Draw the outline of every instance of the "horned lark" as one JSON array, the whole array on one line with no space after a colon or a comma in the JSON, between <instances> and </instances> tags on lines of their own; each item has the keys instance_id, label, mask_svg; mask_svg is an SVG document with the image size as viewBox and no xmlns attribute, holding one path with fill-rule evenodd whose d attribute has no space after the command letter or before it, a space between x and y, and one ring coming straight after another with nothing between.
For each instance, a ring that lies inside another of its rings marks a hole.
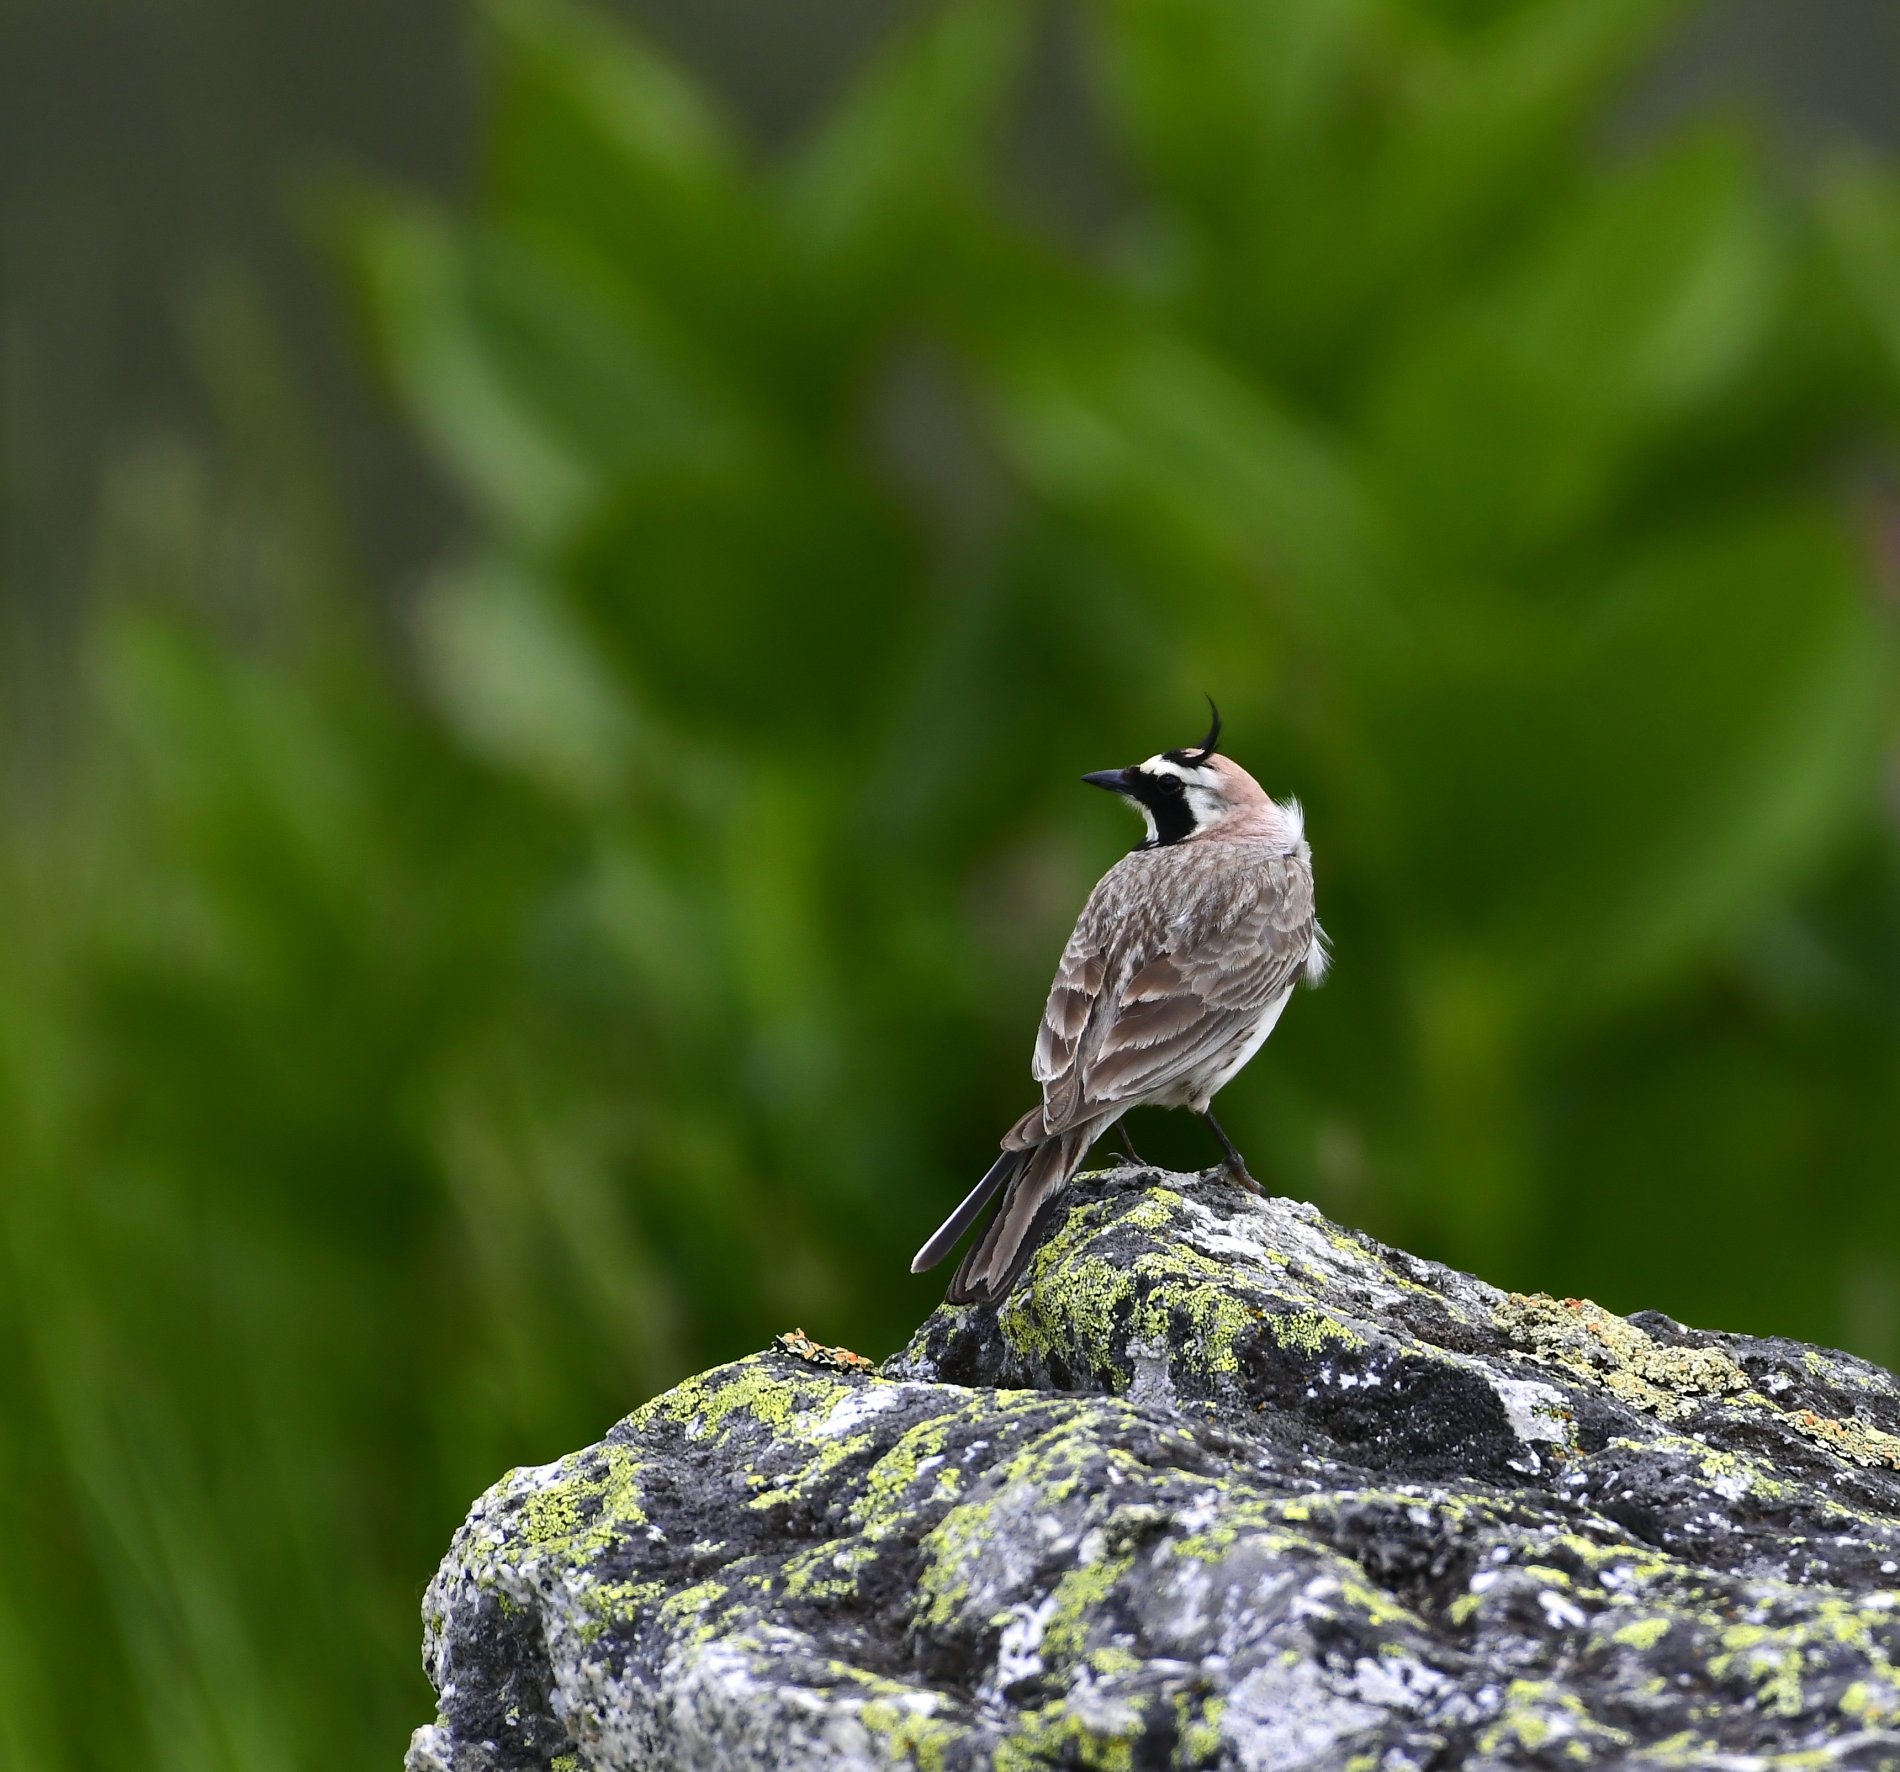
<instances>
[{"instance_id":1,"label":"horned lark","mask_svg":"<svg viewBox=\"0 0 1900 1772\"><path fill-rule=\"evenodd\" d=\"M951 1302L998 1302L1015 1287L1047 1226L1060 1191L1081 1165L1090 1147L1136 1106L1186 1106L1208 1122L1234 1181L1258 1192L1243 1158L1212 1115L1211 1101L1262 1046L1299 982L1317 983L1329 964L1325 937L1315 917L1311 858L1297 801L1274 802L1240 766L1216 753L1221 719L1214 709L1212 729L1198 747L1167 751L1129 768L1086 775L1082 780L1125 796L1146 821L1146 839L1111 868L1089 896L1062 958L1042 1019L1031 1069L1044 1098L1006 1133L998 1161L916 1255L911 1270L919 1273L941 1261L1000 1187L1001 1205L956 1272L948 1294Z\"/></svg>"}]
</instances>

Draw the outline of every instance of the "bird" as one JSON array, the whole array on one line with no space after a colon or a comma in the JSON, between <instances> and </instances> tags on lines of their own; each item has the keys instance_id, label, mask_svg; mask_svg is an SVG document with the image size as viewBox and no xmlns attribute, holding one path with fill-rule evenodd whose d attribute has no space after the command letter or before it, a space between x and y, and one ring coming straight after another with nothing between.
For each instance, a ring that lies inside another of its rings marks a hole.
<instances>
[{"instance_id":1,"label":"bird","mask_svg":"<svg viewBox=\"0 0 1900 1772\"><path fill-rule=\"evenodd\" d=\"M1222 716L1209 697L1212 726L1199 745L1161 752L1132 767L1086 774L1082 781L1122 796L1144 819L1146 836L1104 874L1085 903L1059 963L1035 1042L1031 1073L1043 1096L1002 1138L1000 1157L913 1258L912 1273L941 1263L1000 1189L1000 1206L955 1271L948 1302L1000 1304L1020 1282L1067 1185L1094 1145L1136 1106L1186 1107L1204 1120L1223 1151L1223 1168L1235 1185L1260 1193L1242 1155L1212 1113L1213 1098L1260 1050L1299 984L1318 985L1330 965L1329 943L1316 917L1311 855L1298 800L1273 800L1243 767L1218 752ZM1140 1163L1124 1127L1119 1129L1126 1154Z\"/></svg>"}]
</instances>

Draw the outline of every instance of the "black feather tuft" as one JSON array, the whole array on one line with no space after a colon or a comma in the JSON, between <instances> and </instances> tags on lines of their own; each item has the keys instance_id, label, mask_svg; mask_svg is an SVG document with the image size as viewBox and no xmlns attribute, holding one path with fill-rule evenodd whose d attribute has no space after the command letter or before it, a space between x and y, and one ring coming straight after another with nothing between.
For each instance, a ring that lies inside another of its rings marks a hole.
<instances>
[{"instance_id":1,"label":"black feather tuft","mask_svg":"<svg viewBox=\"0 0 1900 1772\"><path fill-rule=\"evenodd\" d=\"M1184 747L1163 753L1169 760L1185 766L1198 766L1206 762L1217 750L1222 729L1222 720L1217 706L1210 695L1208 699L1212 720L1208 734L1199 747Z\"/></svg>"},{"instance_id":2,"label":"black feather tuft","mask_svg":"<svg viewBox=\"0 0 1900 1772\"><path fill-rule=\"evenodd\" d=\"M1212 719L1210 729L1199 750L1199 755L1194 759L1197 763L1204 762L1216 752L1221 733L1222 723L1219 711L1211 696L1207 697Z\"/></svg>"}]
</instances>

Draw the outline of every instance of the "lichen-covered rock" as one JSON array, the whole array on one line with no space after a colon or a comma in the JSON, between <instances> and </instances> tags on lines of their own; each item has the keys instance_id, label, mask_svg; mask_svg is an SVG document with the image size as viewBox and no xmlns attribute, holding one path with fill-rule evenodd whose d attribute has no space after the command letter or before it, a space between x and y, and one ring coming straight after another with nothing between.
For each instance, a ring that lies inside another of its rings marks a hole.
<instances>
[{"instance_id":1,"label":"lichen-covered rock","mask_svg":"<svg viewBox=\"0 0 1900 1772\"><path fill-rule=\"evenodd\" d=\"M1693 1332L1651 1312L1624 1320L1585 1301L1511 1295L1335 1227L1309 1206L1245 1196L1218 1181L1125 1170L1078 1181L1065 1220L1003 1309L942 1308L879 1374L834 1368L778 1348L700 1377L643 1407L588 1451L507 1477L475 1506L428 1592L426 1658L440 1713L411 1743L410 1772L623 1769L1232 1767L1244 1772L1465 1767L1900 1768L1900 1385L1864 1361L1779 1341Z\"/></svg>"}]
</instances>

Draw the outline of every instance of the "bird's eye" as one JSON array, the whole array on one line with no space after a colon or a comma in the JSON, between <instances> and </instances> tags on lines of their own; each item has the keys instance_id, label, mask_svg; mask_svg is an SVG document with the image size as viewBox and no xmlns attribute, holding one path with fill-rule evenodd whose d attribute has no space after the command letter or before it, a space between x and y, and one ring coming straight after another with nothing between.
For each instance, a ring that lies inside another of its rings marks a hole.
<instances>
[{"instance_id":1,"label":"bird's eye","mask_svg":"<svg viewBox=\"0 0 1900 1772\"><path fill-rule=\"evenodd\" d=\"M1179 777L1172 775L1160 775L1157 781L1157 791L1165 796L1179 796L1184 790L1184 784Z\"/></svg>"}]
</instances>

